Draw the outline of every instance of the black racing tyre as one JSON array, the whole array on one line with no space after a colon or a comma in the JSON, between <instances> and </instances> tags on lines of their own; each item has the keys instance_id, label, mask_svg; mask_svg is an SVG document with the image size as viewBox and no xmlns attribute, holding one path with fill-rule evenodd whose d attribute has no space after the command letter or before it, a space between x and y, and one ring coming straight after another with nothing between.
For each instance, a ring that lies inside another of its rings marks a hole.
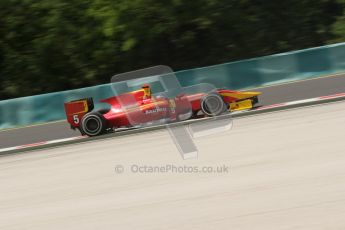
<instances>
[{"instance_id":1,"label":"black racing tyre","mask_svg":"<svg viewBox=\"0 0 345 230\"><path fill-rule=\"evenodd\" d=\"M96 136L102 134L106 129L106 122L103 116L98 112L92 112L87 114L82 118L80 127L81 133L83 133L89 136Z\"/></svg>"},{"instance_id":2,"label":"black racing tyre","mask_svg":"<svg viewBox=\"0 0 345 230\"><path fill-rule=\"evenodd\" d=\"M227 107L223 100L223 98L217 93L209 93L211 94L207 94L201 101L201 108L202 112L208 116L216 116L220 115L226 111Z\"/></svg>"}]
</instances>

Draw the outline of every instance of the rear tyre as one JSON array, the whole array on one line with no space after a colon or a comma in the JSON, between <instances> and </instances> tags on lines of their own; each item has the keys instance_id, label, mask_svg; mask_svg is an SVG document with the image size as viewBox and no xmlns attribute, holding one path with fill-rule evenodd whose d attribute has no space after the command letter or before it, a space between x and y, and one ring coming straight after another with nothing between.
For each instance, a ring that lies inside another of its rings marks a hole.
<instances>
[{"instance_id":1,"label":"rear tyre","mask_svg":"<svg viewBox=\"0 0 345 230\"><path fill-rule=\"evenodd\" d=\"M87 114L82 118L80 128L81 133L83 134L83 133L89 136L96 136L104 133L106 129L106 122L103 116L98 112L92 112Z\"/></svg>"},{"instance_id":2,"label":"rear tyre","mask_svg":"<svg viewBox=\"0 0 345 230\"><path fill-rule=\"evenodd\" d=\"M227 109L227 107L223 100L223 99L219 94L215 93L211 93L207 95L201 100L201 108L202 112L208 116L216 116L220 115L226 111Z\"/></svg>"}]
</instances>

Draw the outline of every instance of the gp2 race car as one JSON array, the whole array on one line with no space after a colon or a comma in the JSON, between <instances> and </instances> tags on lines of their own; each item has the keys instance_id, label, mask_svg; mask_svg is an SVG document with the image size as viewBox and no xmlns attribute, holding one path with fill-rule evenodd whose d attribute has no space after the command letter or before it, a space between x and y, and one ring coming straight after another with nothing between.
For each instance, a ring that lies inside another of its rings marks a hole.
<instances>
[{"instance_id":1,"label":"gp2 race car","mask_svg":"<svg viewBox=\"0 0 345 230\"><path fill-rule=\"evenodd\" d=\"M141 89L102 100L101 102L110 104L110 108L94 111L94 104L92 98L87 98L71 101L64 104L67 119L72 129L78 129L82 135L95 136L110 132L116 131L117 129L139 127L147 125L175 122L190 119L208 116L218 116L227 112L249 109L253 108L254 105L258 103L258 96L261 92L246 92L234 91L223 89L218 89L213 92L207 93L179 94L173 98L169 98L164 96L153 96L149 85L145 84Z\"/></svg>"}]
</instances>

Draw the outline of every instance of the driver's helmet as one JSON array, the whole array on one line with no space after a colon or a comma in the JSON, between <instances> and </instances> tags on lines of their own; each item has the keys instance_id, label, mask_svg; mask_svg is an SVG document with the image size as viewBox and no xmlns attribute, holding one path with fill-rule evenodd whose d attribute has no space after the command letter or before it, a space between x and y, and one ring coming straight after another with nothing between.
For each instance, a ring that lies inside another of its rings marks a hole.
<instances>
[{"instance_id":1,"label":"driver's helmet","mask_svg":"<svg viewBox=\"0 0 345 230\"><path fill-rule=\"evenodd\" d=\"M144 94L143 99L147 99L151 98L151 90L149 85L148 84L144 84L142 87Z\"/></svg>"}]
</instances>

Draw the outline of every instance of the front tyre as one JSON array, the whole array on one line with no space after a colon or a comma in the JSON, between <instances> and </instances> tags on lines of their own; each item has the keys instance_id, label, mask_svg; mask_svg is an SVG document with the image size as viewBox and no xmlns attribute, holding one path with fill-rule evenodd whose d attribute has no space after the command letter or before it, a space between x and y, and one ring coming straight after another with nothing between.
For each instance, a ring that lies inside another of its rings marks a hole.
<instances>
[{"instance_id":1,"label":"front tyre","mask_svg":"<svg viewBox=\"0 0 345 230\"><path fill-rule=\"evenodd\" d=\"M102 134L106 129L106 122L103 116L98 112L93 112L86 114L83 118L82 117L80 129L81 127L81 133L83 133L89 136L96 136Z\"/></svg>"},{"instance_id":2,"label":"front tyre","mask_svg":"<svg viewBox=\"0 0 345 230\"><path fill-rule=\"evenodd\" d=\"M209 93L211 94L207 94L201 101L201 108L202 112L208 116L216 116L220 115L226 111L227 109L227 107L223 100L223 99L219 94L215 93Z\"/></svg>"}]
</instances>

